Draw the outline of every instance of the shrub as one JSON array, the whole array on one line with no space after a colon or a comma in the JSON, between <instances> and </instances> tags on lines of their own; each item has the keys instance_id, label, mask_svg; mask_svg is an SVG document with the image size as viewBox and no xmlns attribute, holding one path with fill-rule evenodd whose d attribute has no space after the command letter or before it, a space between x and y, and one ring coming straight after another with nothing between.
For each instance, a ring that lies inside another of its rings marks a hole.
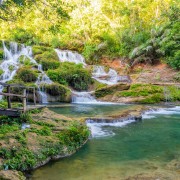
<instances>
[{"instance_id":1,"label":"shrub","mask_svg":"<svg viewBox=\"0 0 180 180\"><path fill-rule=\"evenodd\" d=\"M35 82L37 79L38 75L36 70L31 69L31 68L29 65L28 67L24 67L20 68L17 72L17 77L23 81L26 82Z\"/></svg>"},{"instance_id":2,"label":"shrub","mask_svg":"<svg viewBox=\"0 0 180 180\"><path fill-rule=\"evenodd\" d=\"M77 90L87 90L89 85L92 83L93 83L93 81L91 77L91 75L89 71L83 68L81 64L77 64L66 62L62 63L58 69L54 70L48 70L48 75L52 80L61 84L67 85L65 84L67 84Z\"/></svg>"},{"instance_id":3,"label":"shrub","mask_svg":"<svg viewBox=\"0 0 180 180\"><path fill-rule=\"evenodd\" d=\"M60 65L60 63L57 55L55 51L53 50L49 51L45 51L43 54L39 54L35 56L35 60L36 59L38 63L42 64L43 70L45 70L45 71L49 69L57 69Z\"/></svg>"},{"instance_id":4,"label":"shrub","mask_svg":"<svg viewBox=\"0 0 180 180\"><path fill-rule=\"evenodd\" d=\"M59 101L64 102L69 102L71 99L71 93L69 89L63 85L56 83L55 83L48 85L44 85L45 87L46 92L51 95L54 96L58 96L59 100Z\"/></svg>"}]
</instances>

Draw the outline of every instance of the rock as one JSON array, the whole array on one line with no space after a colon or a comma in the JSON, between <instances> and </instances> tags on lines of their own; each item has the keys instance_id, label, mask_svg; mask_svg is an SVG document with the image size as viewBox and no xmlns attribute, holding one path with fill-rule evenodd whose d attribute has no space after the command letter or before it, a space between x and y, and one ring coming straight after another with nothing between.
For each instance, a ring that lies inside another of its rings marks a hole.
<instances>
[{"instance_id":1,"label":"rock","mask_svg":"<svg viewBox=\"0 0 180 180\"><path fill-rule=\"evenodd\" d=\"M112 94L116 92L117 91L128 90L130 88L130 84L128 83L121 83L114 85L101 88L96 90L95 92L95 96L98 98L104 97L104 96Z\"/></svg>"},{"instance_id":2,"label":"rock","mask_svg":"<svg viewBox=\"0 0 180 180\"><path fill-rule=\"evenodd\" d=\"M17 171L13 170L7 170L9 171L1 170L0 173L0 180L25 180L26 179L22 172Z\"/></svg>"}]
</instances>

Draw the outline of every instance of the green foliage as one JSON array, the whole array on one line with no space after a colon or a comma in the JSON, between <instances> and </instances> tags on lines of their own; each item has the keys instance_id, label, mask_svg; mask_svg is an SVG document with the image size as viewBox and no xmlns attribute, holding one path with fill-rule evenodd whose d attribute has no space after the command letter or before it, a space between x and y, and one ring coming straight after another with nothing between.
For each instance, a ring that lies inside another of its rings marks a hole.
<instances>
[{"instance_id":1,"label":"green foliage","mask_svg":"<svg viewBox=\"0 0 180 180\"><path fill-rule=\"evenodd\" d=\"M57 69L60 65L60 63L58 57L56 53L52 48L51 50L43 52L42 54L38 54L35 56L35 60L36 59L38 63L42 64L43 71L44 69L45 71L49 69ZM36 49L36 53L41 53L39 52L41 51L37 52L37 51Z\"/></svg>"},{"instance_id":2,"label":"green foliage","mask_svg":"<svg viewBox=\"0 0 180 180\"><path fill-rule=\"evenodd\" d=\"M32 119L31 114L28 112L24 112L26 113L21 113L20 118L21 122L26 122L26 123L31 121Z\"/></svg>"},{"instance_id":3,"label":"green foliage","mask_svg":"<svg viewBox=\"0 0 180 180\"><path fill-rule=\"evenodd\" d=\"M8 133L14 132L19 130L20 129L20 125L16 123L12 124L14 125L2 124L0 126L0 137L2 138L3 137ZM5 119L7 123L7 117L6 119L4 118L2 119L0 119L0 123L5 122Z\"/></svg>"},{"instance_id":4,"label":"green foliage","mask_svg":"<svg viewBox=\"0 0 180 180\"><path fill-rule=\"evenodd\" d=\"M86 141L90 134L90 133L87 127L83 125L80 125L79 123L75 123L73 124L66 130L64 130L64 132L59 133L57 136L62 144L66 144L64 145L68 146L77 148L84 143L85 139Z\"/></svg>"},{"instance_id":5,"label":"green foliage","mask_svg":"<svg viewBox=\"0 0 180 180\"><path fill-rule=\"evenodd\" d=\"M4 52L1 48L0 50L0 61L3 60L4 56Z\"/></svg>"},{"instance_id":6,"label":"green foliage","mask_svg":"<svg viewBox=\"0 0 180 180\"><path fill-rule=\"evenodd\" d=\"M30 68L32 67L29 66L24 67L20 68L17 72L17 77L23 81L26 82L35 82L37 79L38 75L36 70Z\"/></svg>"},{"instance_id":7,"label":"green foliage","mask_svg":"<svg viewBox=\"0 0 180 180\"><path fill-rule=\"evenodd\" d=\"M180 101L180 91L179 87L171 86L167 87L167 90L168 88L170 99L168 100L172 102L176 101Z\"/></svg>"},{"instance_id":8,"label":"green foliage","mask_svg":"<svg viewBox=\"0 0 180 180\"><path fill-rule=\"evenodd\" d=\"M4 164L4 166L8 166L9 169L18 170L24 171L25 170L31 169L37 162L37 161L34 154L28 149L23 147L19 148L14 147L13 149L9 150L1 150L1 154L3 155L5 159L7 159Z\"/></svg>"},{"instance_id":9,"label":"green foliage","mask_svg":"<svg viewBox=\"0 0 180 180\"><path fill-rule=\"evenodd\" d=\"M148 84L134 84L132 85L131 85L130 89L126 91L123 91L119 92L118 96L123 97L143 97L142 99L140 98L137 100L135 100L139 103L150 104L158 103L165 100L164 95L164 88L160 86Z\"/></svg>"},{"instance_id":10,"label":"green foliage","mask_svg":"<svg viewBox=\"0 0 180 180\"><path fill-rule=\"evenodd\" d=\"M34 132L39 135L44 136L49 136L53 133L52 132L51 128L47 126L44 126L40 129L33 128L29 131Z\"/></svg>"},{"instance_id":11,"label":"green foliage","mask_svg":"<svg viewBox=\"0 0 180 180\"><path fill-rule=\"evenodd\" d=\"M155 93L155 94L148 96L143 99L138 101L139 103L150 104L158 103L162 101L164 101L164 97L163 94L159 93Z\"/></svg>"},{"instance_id":12,"label":"green foliage","mask_svg":"<svg viewBox=\"0 0 180 180\"><path fill-rule=\"evenodd\" d=\"M28 66L35 65L35 64L31 62L31 60L27 57L23 55L19 57L19 61L20 63L26 65L24 66Z\"/></svg>"},{"instance_id":13,"label":"green foliage","mask_svg":"<svg viewBox=\"0 0 180 180\"><path fill-rule=\"evenodd\" d=\"M81 64L77 64L66 62L62 63L58 69L54 70L48 70L48 75L52 80L61 84L67 85L67 84L77 90L87 90L89 85L92 84L93 81L92 80L91 75L89 71L83 68Z\"/></svg>"},{"instance_id":14,"label":"green foliage","mask_svg":"<svg viewBox=\"0 0 180 180\"><path fill-rule=\"evenodd\" d=\"M40 40L33 32L29 31L26 30L21 28L18 28L14 30L11 35L13 36L11 38L15 41L20 43L24 43L28 45L37 44L39 44Z\"/></svg>"},{"instance_id":15,"label":"green foliage","mask_svg":"<svg viewBox=\"0 0 180 180\"><path fill-rule=\"evenodd\" d=\"M24 131L22 132L20 132L15 135L15 139L19 141L18 142L22 144L22 145L26 145L27 140L26 137L26 132Z\"/></svg>"},{"instance_id":16,"label":"green foliage","mask_svg":"<svg viewBox=\"0 0 180 180\"><path fill-rule=\"evenodd\" d=\"M48 85L44 85L46 92L47 93L51 95L52 96L58 96L59 100L59 101L64 102L70 101L67 99L70 99L70 95L71 93L69 89L63 85L56 83L55 83Z\"/></svg>"}]
</instances>

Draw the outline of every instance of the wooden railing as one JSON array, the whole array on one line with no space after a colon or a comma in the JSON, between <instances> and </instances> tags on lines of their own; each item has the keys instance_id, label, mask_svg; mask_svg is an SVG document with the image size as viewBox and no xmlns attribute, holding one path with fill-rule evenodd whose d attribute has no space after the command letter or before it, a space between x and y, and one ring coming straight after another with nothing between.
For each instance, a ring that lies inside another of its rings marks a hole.
<instances>
[{"instance_id":1,"label":"wooden railing","mask_svg":"<svg viewBox=\"0 0 180 180\"><path fill-rule=\"evenodd\" d=\"M8 108L10 109L12 108L11 103L11 97L19 97L23 99L22 103L23 105L23 112L26 112L27 106L27 89L33 89L33 95L34 105L36 105L36 98L35 91L35 87L28 87L16 84L8 84L0 82L0 86L1 84L2 86L7 88L7 92L6 93L2 92L0 92L0 95L8 97L7 98ZM23 90L23 94L12 94L11 91L11 87L13 87L22 88Z\"/></svg>"}]
</instances>

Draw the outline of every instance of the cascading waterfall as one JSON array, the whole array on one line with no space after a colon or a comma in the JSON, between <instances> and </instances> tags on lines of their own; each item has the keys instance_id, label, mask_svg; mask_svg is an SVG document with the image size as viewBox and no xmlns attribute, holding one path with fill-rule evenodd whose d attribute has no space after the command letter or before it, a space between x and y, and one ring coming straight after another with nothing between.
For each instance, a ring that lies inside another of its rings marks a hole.
<instances>
[{"instance_id":1,"label":"cascading waterfall","mask_svg":"<svg viewBox=\"0 0 180 180\"><path fill-rule=\"evenodd\" d=\"M97 103L98 102L91 94L91 92L72 92L72 103L86 104L93 103Z\"/></svg>"},{"instance_id":2,"label":"cascading waterfall","mask_svg":"<svg viewBox=\"0 0 180 180\"><path fill-rule=\"evenodd\" d=\"M38 95L39 93L41 103L48 103L48 97L45 91L44 85L47 84L52 84L52 82L49 77L45 74L42 68L42 66L40 63L38 66L38 70L42 73L38 76L36 83L36 84L38 87Z\"/></svg>"},{"instance_id":3,"label":"cascading waterfall","mask_svg":"<svg viewBox=\"0 0 180 180\"><path fill-rule=\"evenodd\" d=\"M108 73L107 73L104 68L104 66L94 66L93 68L92 77L101 83L107 84L108 85L112 85L116 84L120 81L128 81L127 76L119 76L115 70L111 69L110 68ZM84 65L84 67L86 66L85 59L84 57L76 52L74 52L67 50L63 50L55 49L60 61L63 62L72 62L76 64L80 64L80 63ZM72 102L75 103L97 103L96 99L91 95L91 92L73 92L72 98Z\"/></svg>"},{"instance_id":4,"label":"cascading waterfall","mask_svg":"<svg viewBox=\"0 0 180 180\"><path fill-rule=\"evenodd\" d=\"M52 82L42 69L42 65L38 64L33 58L32 48L30 46L20 45L16 44L18 43L12 42L10 44L10 48L8 49L3 41L4 60L3 61L0 65L0 69L4 70L3 71L2 75L0 77L1 82L5 83L6 82L12 80L18 69L21 65L20 61L19 63L19 59L22 55L23 56L27 57L30 61L32 63L37 65L38 67L38 69L41 74L40 74L36 83L39 89L38 94L39 92L40 98L41 96L42 103L47 103L47 96L45 92L40 89L40 85L43 84L51 84ZM2 92L3 88L3 86L0 86L0 92ZM0 96L0 99L2 99L2 96Z\"/></svg>"},{"instance_id":5,"label":"cascading waterfall","mask_svg":"<svg viewBox=\"0 0 180 180\"><path fill-rule=\"evenodd\" d=\"M29 57L32 55L32 49L29 47L25 47L24 45L18 46L18 44L14 42L11 42L10 45L10 49L8 49L3 40L4 61L0 64L0 69L4 70L3 71L2 75L0 77L1 82L5 83L6 82L12 80L18 69L20 65L19 58L24 55L28 57L32 63L36 63L37 65L36 61ZM3 86L0 86L0 92L2 92L3 88ZM2 96L0 96L0 99L2 99Z\"/></svg>"},{"instance_id":6,"label":"cascading waterfall","mask_svg":"<svg viewBox=\"0 0 180 180\"><path fill-rule=\"evenodd\" d=\"M67 62L65 61L70 62L72 62L76 64L84 64L82 65L86 66L85 60L83 56L76 52L74 52L67 50L63 50L55 49L56 52L58 56L60 61L63 62Z\"/></svg>"},{"instance_id":7,"label":"cascading waterfall","mask_svg":"<svg viewBox=\"0 0 180 180\"><path fill-rule=\"evenodd\" d=\"M117 84L120 79L119 76L115 70L111 69L110 68L108 73L106 73L104 67L102 66L95 66L93 67L92 78L93 78L100 82L105 84L112 85Z\"/></svg>"}]
</instances>

